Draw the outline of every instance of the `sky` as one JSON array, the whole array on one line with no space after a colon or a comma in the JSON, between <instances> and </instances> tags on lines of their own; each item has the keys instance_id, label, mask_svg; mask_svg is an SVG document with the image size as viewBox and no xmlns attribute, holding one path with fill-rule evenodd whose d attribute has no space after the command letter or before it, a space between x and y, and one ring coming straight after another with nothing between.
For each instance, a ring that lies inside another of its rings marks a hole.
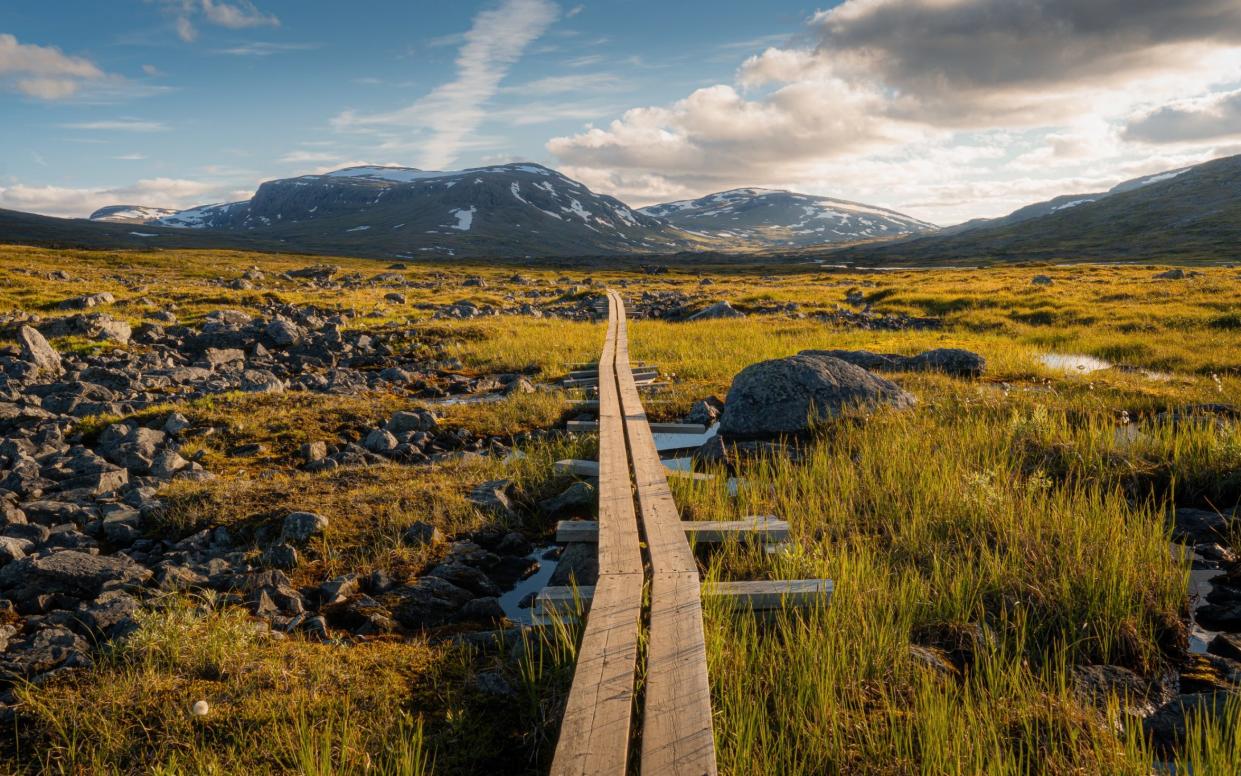
<instances>
[{"instance_id":1,"label":"sky","mask_svg":"<svg viewBox=\"0 0 1241 776\"><path fill-rule=\"evenodd\" d=\"M1241 2L1234 0L858 0L808 5L792 0L669 0L426 2L279 0L4 0L0 13L0 207L77 218L109 203L180 207L247 198L262 181L371 163L447 170L512 161L540 162L637 207L742 186L783 188L886 206L939 225L998 215L1052 196L1103 190L1123 180L1241 152Z\"/></svg>"}]
</instances>

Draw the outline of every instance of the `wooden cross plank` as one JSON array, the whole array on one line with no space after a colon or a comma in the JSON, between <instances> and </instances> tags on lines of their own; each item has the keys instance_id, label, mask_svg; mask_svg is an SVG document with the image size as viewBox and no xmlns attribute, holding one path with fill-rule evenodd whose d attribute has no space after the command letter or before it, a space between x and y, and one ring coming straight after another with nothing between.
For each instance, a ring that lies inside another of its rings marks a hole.
<instances>
[{"instance_id":1,"label":"wooden cross plank","mask_svg":"<svg viewBox=\"0 0 1241 776\"><path fill-rule=\"evenodd\" d=\"M734 538L740 541L759 541L770 543L787 541L789 533L789 523L771 516L756 516L728 521L682 521L681 525L692 544L719 544ZM579 542L596 542L598 535L598 522L593 520L561 520L556 525L556 541L560 543Z\"/></svg>"}]
</instances>

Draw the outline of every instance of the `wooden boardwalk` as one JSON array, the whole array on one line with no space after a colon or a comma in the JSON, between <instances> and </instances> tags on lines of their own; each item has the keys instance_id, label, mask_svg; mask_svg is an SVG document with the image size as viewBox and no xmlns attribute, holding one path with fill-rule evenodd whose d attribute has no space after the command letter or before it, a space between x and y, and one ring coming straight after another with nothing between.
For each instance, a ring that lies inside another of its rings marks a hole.
<instances>
[{"instance_id":1,"label":"wooden boardwalk","mask_svg":"<svg viewBox=\"0 0 1241 776\"><path fill-rule=\"evenodd\" d=\"M599 433L599 462L558 461L558 470L598 478L598 522L561 523L566 540L598 542L599 576L594 588L544 588L536 607L563 616L578 604L590 606L551 771L556 776L624 775L634 770L646 776L705 776L717 773L702 615L703 588L690 540L708 544L745 536L746 540L786 539L788 524L771 516L693 524L681 521L667 476L706 476L668 471L660 459L638 389L658 377L653 367L635 371L630 364L626 313L618 292L607 291L608 328L594 376L577 371L565 385L598 387L598 424L581 424ZM727 599L729 608L759 610L824 600L832 591L827 580L793 580L789 581L716 583L707 594ZM644 613L643 592L648 581L650 594L646 615L644 685L640 699L634 694ZM678 424L673 433L702 433L702 429ZM634 710L641 701L640 730L634 730Z\"/></svg>"}]
</instances>

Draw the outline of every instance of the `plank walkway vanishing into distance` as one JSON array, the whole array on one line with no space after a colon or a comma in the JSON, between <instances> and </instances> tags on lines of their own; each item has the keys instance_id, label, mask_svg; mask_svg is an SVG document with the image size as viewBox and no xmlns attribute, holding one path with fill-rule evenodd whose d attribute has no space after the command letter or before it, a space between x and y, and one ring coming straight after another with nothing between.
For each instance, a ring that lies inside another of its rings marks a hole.
<instances>
[{"instance_id":1,"label":"plank walkway vanishing into distance","mask_svg":"<svg viewBox=\"0 0 1241 776\"><path fill-rule=\"evenodd\" d=\"M702 776L717 773L702 614L702 595L724 598L731 609L767 610L828 600L832 589L830 580L802 580L717 583L704 592L690 538L707 545L749 533L748 540L766 541L787 539L788 524L771 516L709 522L696 526L681 520L667 479L670 473L661 460L637 387L651 384L658 373L649 365L635 371L629 363L627 317L620 294L607 291L608 327L596 375L573 372L567 387L598 387L597 423L581 423L576 430L599 431L599 462L559 461L560 470L598 478L598 521L563 522L557 529L565 541L597 542L599 572L594 587L544 589L535 606L545 613L570 614L577 605L589 606L551 772L555 776L626 775L629 771L633 737L640 739L636 770L647 776ZM645 585L650 582L646 616L644 685L641 699L635 696ZM642 703L641 731L634 731L633 711L638 700ZM667 428L674 433L702 433L701 427Z\"/></svg>"}]
</instances>

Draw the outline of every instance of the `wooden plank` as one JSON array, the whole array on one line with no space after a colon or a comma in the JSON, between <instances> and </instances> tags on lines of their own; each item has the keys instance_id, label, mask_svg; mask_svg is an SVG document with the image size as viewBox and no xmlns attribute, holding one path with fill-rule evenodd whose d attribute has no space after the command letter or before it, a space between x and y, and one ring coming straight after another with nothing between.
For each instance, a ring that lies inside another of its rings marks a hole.
<instances>
[{"instance_id":1,"label":"wooden plank","mask_svg":"<svg viewBox=\"0 0 1241 776\"><path fill-rule=\"evenodd\" d=\"M616 347L616 377L639 506L639 512L651 566L651 596L643 725L640 765L643 773L700 776L717 773L697 565L668 485L667 470L660 460L629 362L627 320L619 293L608 291L619 314Z\"/></svg>"},{"instance_id":2,"label":"wooden plank","mask_svg":"<svg viewBox=\"0 0 1241 776\"><path fill-rule=\"evenodd\" d=\"M650 427L653 434L668 434L701 435L706 433L707 428L700 424L674 423L649 423ZM597 430L597 421L567 421L566 430L578 432L591 432Z\"/></svg>"},{"instance_id":3,"label":"wooden plank","mask_svg":"<svg viewBox=\"0 0 1241 776\"><path fill-rule=\"evenodd\" d=\"M796 608L807 608L828 603L834 591L834 582L824 579L800 579L796 580L769 580L717 582L702 587L703 598L719 599L728 609L762 611Z\"/></svg>"},{"instance_id":4,"label":"wooden plank","mask_svg":"<svg viewBox=\"0 0 1241 776\"><path fill-rule=\"evenodd\" d=\"M703 600L718 601L727 609L737 611L768 611L809 608L829 603L834 590L834 581L823 579L799 579L791 580L730 581L702 584L700 593ZM574 588L567 586L551 586L543 588L535 600L535 611L544 615L555 611L563 615L575 615L578 604L585 612L591 608L596 587L584 586L576 587L576 599Z\"/></svg>"},{"instance_id":5,"label":"wooden plank","mask_svg":"<svg viewBox=\"0 0 1241 776\"><path fill-rule=\"evenodd\" d=\"M553 463L553 473L561 475L572 475L584 477L599 477L599 466L597 462L578 459L564 459ZM695 481L711 481L715 475L706 473L685 471L665 467L667 476L678 477L684 479L691 479Z\"/></svg>"},{"instance_id":6,"label":"wooden plank","mask_svg":"<svg viewBox=\"0 0 1241 776\"><path fill-rule=\"evenodd\" d=\"M550 773L559 776L591 776L598 774L625 776L627 770L637 651L637 637L641 614L641 597L632 595L632 588L642 589L642 578L640 574L604 574L591 592L590 612L578 654L572 686L566 705Z\"/></svg>"},{"instance_id":7,"label":"wooden plank","mask_svg":"<svg viewBox=\"0 0 1241 776\"><path fill-rule=\"evenodd\" d=\"M696 572L655 573L652 580L642 743L640 755L641 771L646 774L672 774L694 776L717 773L698 576Z\"/></svg>"},{"instance_id":8,"label":"wooden plank","mask_svg":"<svg viewBox=\"0 0 1241 776\"><path fill-rule=\"evenodd\" d=\"M598 481L599 512L598 531L599 584L591 594L599 599L586 621L551 771L556 776L590 776L594 774L625 776L627 770L642 603L644 573L619 394L615 374L620 311L608 297L609 321L602 353L598 364L600 460L592 465Z\"/></svg>"},{"instance_id":9,"label":"wooden plank","mask_svg":"<svg viewBox=\"0 0 1241 776\"><path fill-rule=\"evenodd\" d=\"M728 521L682 521L681 525L692 544L719 544L734 538L740 541L762 541L768 543L784 542L788 539L789 523L771 516L756 516ZM561 520L556 525L556 541L561 543L576 542L596 542L598 534L598 522L593 520Z\"/></svg>"}]
</instances>

